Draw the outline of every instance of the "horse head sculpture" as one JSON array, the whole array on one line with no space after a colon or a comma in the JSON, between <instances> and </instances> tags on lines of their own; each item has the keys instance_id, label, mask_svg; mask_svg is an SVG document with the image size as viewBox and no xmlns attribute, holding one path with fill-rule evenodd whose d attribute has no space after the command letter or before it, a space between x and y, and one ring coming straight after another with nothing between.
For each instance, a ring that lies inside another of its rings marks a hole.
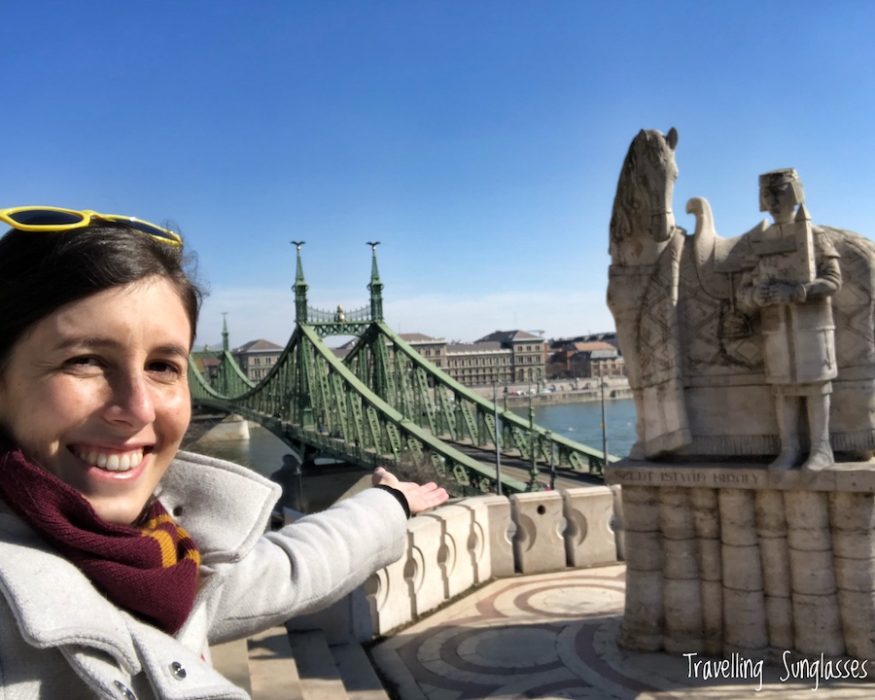
<instances>
[{"instance_id":1,"label":"horse head sculpture","mask_svg":"<svg viewBox=\"0 0 875 700\"><path fill-rule=\"evenodd\" d=\"M610 254L614 265L624 266L653 264L662 250L677 230L672 207L673 188L678 175L674 152L678 139L677 131L672 127L666 135L656 130L641 130L631 143L623 165L616 192L610 225Z\"/></svg>"}]
</instances>

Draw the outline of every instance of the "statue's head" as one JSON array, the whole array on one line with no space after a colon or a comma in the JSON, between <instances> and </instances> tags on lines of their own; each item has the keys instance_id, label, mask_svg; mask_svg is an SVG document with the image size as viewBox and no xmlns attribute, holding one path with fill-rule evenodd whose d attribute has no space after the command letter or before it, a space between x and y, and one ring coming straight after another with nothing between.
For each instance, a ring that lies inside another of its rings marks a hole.
<instances>
[{"instance_id":1,"label":"statue's head","mask_svg":"<svg viewBox=\"0 0 875 700\"><path fill-rule=\"evenodd\" d=\"M615 197L610 226L610 254L614 265L648 264L655 260L677 229L672 208L673 189L678 173L674 152L678 141L677 131L672 127L666 135L654 130L641 130L632 141L623 164Z\"/></svg>"},{"instance_id":2,"label":"statue's head","mask_svg":"<svg viewBox=\"0 0 875 700\"><path fill-rule=\"evenodd\" d=\"M675 229L672 207L672 193L678 173L674 153L678 138L677 131L673 128L665 135L655 130L641 130L633 140L624 162L616 195L611 237L617 240L642 237L657 242L665 242L670 238Z\"/></svg>"},{"instance_id":3,"label":"statue's head","mask_svg":"<svg viewBox=\"0 0 875 700\"><path fill-rule=\"evenodd\" d=\"M790 220L797 206L804 203L805 199L801 181L795 169L791 168L786 168L768 172L760 175L759 180L759 193L760 211L768 211L776 220L781 222Z\"/></svg>"}]
</instances>

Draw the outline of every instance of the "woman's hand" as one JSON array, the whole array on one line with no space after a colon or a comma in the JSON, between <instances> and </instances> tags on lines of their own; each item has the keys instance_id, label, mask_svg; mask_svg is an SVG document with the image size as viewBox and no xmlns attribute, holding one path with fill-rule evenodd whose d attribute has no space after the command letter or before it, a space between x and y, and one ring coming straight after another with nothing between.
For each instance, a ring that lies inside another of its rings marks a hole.
<instances>
[{"instance_id":1,"label":"woman's hand","mask_svg":"<svg viewBox=\"0 0 875 700\"><path fill-rule=\"evenodd\" d=\"M421 485L414 482L403 482L382 467L377 467L372 476L373 485L383 485L391 487L403 493L407 501L411 516L437 506L447 501L449 497L445 489L432 482Z\"/></svg>"}]
</instances>

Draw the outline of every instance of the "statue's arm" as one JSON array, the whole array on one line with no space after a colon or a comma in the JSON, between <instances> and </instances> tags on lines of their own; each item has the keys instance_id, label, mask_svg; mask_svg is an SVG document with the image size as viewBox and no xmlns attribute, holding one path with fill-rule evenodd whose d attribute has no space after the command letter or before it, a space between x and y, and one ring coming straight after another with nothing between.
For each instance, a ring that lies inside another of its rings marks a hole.
<instances>
[{"instance_id":1,"label":"statue's arm","mask_svg":"<svg viewBox=\"0 0 875 700\"><path fill-rule=\"evenodd\" d=\"M825 240L822 234L816 234L815 245L817 255L816 278L805 286L805 300L816 301L833 295L841 288L842 276L839 261L839 255L832 243Z\"/></svg>"}]
</instances>

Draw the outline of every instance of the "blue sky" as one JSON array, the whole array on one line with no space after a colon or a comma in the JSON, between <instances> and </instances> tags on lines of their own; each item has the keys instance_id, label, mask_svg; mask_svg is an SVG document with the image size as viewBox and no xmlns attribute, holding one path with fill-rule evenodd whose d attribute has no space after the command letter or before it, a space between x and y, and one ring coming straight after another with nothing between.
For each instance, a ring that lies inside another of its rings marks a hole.
<instances>
[{"instance_id":1,"label":"blue sky","mask_svg":"<svg viewBox=\"0 0 875 700\"><path fill-rule=\"evenodd\" d=\"M177 223L199 260L199 277L209 287L198 342L216 342L226 310L234 345L260 336L284 344L292 328L293 239L305 239L304 260L312 305L353 308L366 303L370 255L365 241L378 239L387 320L398 330L471 341L496 329L541 329L550 337L610 329L614 325L605 303L608 225L617 176L629 142L640 128L678 129L680 178L674 196L679 225L694 228L683 207L690 196L708 197L721 235L738 235L758 221L757 174L788 165L800 170L813 220L875 236L875 41L875 3L862 0L767 2L407 1L278 1L0 2L6 32L0 48L0 74L6 95L0 120L3 148L0 188L3 206L40 203L94 209Z\"/></svg>"}]
</instances>

